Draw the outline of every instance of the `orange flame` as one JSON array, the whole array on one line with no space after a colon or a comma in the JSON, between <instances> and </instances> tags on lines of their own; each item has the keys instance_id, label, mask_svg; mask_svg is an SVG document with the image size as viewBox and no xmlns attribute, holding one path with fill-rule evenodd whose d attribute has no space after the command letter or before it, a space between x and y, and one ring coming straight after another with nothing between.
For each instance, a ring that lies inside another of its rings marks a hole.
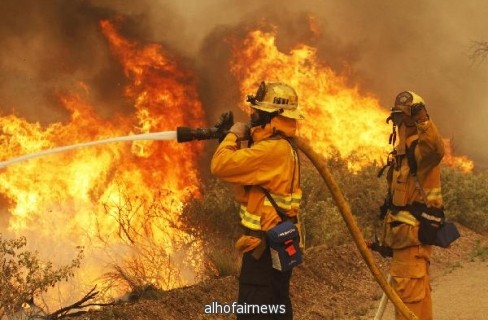
<instances>
[{"instance_id":1,"label":"orange flame","mask_svg":"<svg viewBox=\"0 0 488 320\"><path fill-rule=\"evenodd\" d=\"M360 93L358 87L348 86L344 77L337 74L317 59L317 49L304 44L297 45L288 53L280 52L275 44L276 32L265 32L257 30L249 33L243 42L234 42L232 60L230 64L231 71L240 83L241 101L245 101L244 96L254 92L261 81L282 81L288 83L296 89L299 97L299 105L306 119L299 122L298 135L307 139L315 151L330 157L337 151L340 157L347 159L349 168L354 171L374 162L383 163L391 148L387 142L392 127L384 124L389 112L381 107L377 99L373 96ZM450 155L447 163L463 163L463 159ZM313 34L319 34L317 24L310 20ZM242 103L241 108L246 110L247 106Z\"/></svg>"},{"instance_id":2,"label":"orange flame","mask_svg":"<svg viewBox=\"0 0 488 320\"><path fill-rule=\"evenodd\" d=\"M64 245L72 249L76 245L84 245L86 254L91 254L83 271L84 277L97 278L106 266L100 264L100 256L107 255L131 259L141 266L149 280L164 288L170 288L176 283L164 282L161 275L167 272L159 255L182 259L178 244L183 243L189 252L191 270L199 271L201 260L199 242L180 229L181 206L191 195L198 196L199 175L197 167L197 156L203 148L203 143L181 144L170 142L136 142L98 146L33 160L5 168L0 177L0 194L8 200L9 230L15 233L34 232L39 242L47 243L46 253L61 252ZM86 84L80 83L81 94L73 92L59 96L60 105L70 112L70 120L43 127L13 115L0 116L0 161L54 147L137 133L171 130L182 124L195 127L203 126L204 112L197 93L195 80L190 72L186 70L158 44L141 45L121 36L111 21L102 21L100 25L113 53L117 57L130 84L124 90L124 95L134 103L135 113L129 116L115 115L109 120L101 118L84 98L90 91ZM391 129L384 123L388 112L380 107L376 97L362 94L357 87L348 86L345 79L317 59L316 48L301 44L288 53L282 53L276 48L274 32L253 31L242 41L236 41L230 66L240 85L243 102L245 95L254 92L261 80L284 80L297 89L302 110L308 120L304 120L299 129L299 135L308 139L317 152L330 156L335 154L348 159L351 170L357 170L375 161L383 161L390 148L386 142ZM316 20L310 19L310 25L315 36L321 35ZM179 268L191 282L191 271ZM459 157L448 157L449 161L460 162ZM148 251L152 246L159 252ZM156 260L157 268L151 266Z\"/></svg>"},{"instance_id":3,"label":"orange flame","mask_svg":"<svg viewBox=\"0 0 488 320\"><path fill-rule=\"evenodd\" d=\"M452 139L443 139L445 147L445 154L443 160L444 163L449 166L457 169L463 172L472 172L474 168L474 164L472 160L465 156L458 156L454 155L452 144Z\"/></svg>"},{"instance_id":4,"label":"orange flame","mask_svg":"<svg viewBox=\"0 0 488 320\"><path fill-rule=\"evenodd\" d=\"M351 169L356 170L388 153L388 147L381 138L388 137L389 127L378 125L384 123L388 113L379 107L377 100L373 97L360 95L358 88L349 88L345 83L345 79L339 76L331 69L321 64L318 60L316 54L316 49L306 45L298 45L288 54L280 52L275 45L275 34L258 31L253 31L248 35L243 44L234 46L234 56L231 65L231 70L241 84L241 92L247 94L255 91L259 82L263 80L274 81L280 80L288 83L296 89L299 97L299 105L307 120L302 121L299 130L299 135L308 139L316 152L329 155L336 150L342 158L348 158L354 155L357 158L349 163Z\"/></svg>"},{"instance_id":5,"label":"orange flame","mask_svg":"<svg viewBox=\"0 0 488 320\"><path fill-rule=\"evenodd\" d=\"M182 204L192 195L199 196L199 174L197 168L197 156L204 145L200 143L183 145L169 142L142 142L109 144L51 156L14 165L5 169L0 176L0 193L8 200L10 217L8 227L14 233L36 233L35 239L48 244L47 253L52 257L52 250L65 244L72 249L76 245L85 245L88 263L82 273L92 279L97 278L110 261L102 263L93 257L107 254L133 260L138 258L137 253L145 252L144 260L136 262L144 264L153 258L146 252L150 245L173 261L186 260L191 266L188 271L181 265L174 265L182 278L179 285L194 281L192 271L200 269L199 243L188 234L179 230ZM131 84L125 88L125 95L134 102L135 113L129 116L115 115L109 121L99 117L91 106L85 102L81 94L72 93L59 96L60 104L70 112L71 118L66 123L53 123L45 128L13 115L0 117L0 159L6 159L54 147L137 133L173 130L179 125L203 126L204 115L193 77L176 62L169 58L160 45L151 44L143 46L122 37L110 21L101 21L101 29ZM147 265L143 268L154 283L166 289L177 284L164 281L156 275L166 273L167 264ZM189 248L190 258L177 251L180 244ZM89 88L82 83L80 91L89 94Z\"/></svg>"}]
</instances>

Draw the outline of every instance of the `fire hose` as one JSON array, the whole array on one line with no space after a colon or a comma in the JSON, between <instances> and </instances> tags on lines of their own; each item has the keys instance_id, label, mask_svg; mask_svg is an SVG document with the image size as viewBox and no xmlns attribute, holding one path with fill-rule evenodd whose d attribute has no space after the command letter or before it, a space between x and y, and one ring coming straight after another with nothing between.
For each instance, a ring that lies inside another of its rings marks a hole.
<instances>
[{"instance_id":1,"label":"fire hose","mask_svg":"<svg viewBox=\"0 0 488 320\"><path fill-rule=\"evenodd\" d=\"M331 193L360 253L377 282L383 290L386 295L400 312L409 320L415 320L419 318L409 309L405 305L384 277L381 271L377 265L371 252L367 245L365 240L353 216L349 205L342 192L324 161L323 157L317 154L303 138L295 138L296 146L308 157L323 179ZM218 130L214 128L206 129L194 129L183 127L178 127L177 132L178 142L183 142L195 140L200 140L216 138L218 134Z\"/></svg>"},{"instance_id":2,"label":"fire hose","mask_svg":"<svg viewBox=\"0 0 488 320\"><path fill-rule=\"evenodd\" d=\"M353 216L349 205L342 192L325 163L324 158L317 154L308 144L303 138L296 138L295 141L297 146L310 160L319 172L331 193L361 255L377 282L383 290L386 295L400 312L409 320L414 320L418 319L414 313L408 309L393 289L384 278L380 270L375 262L374 258L363 237L361 231L357 225ZM117 142L141 140L176 140L181 143L196 140L220 139L225 132L215 128L199 128L195 129L186 127L178 127L176 131L158 132L113 138L61 147L51 149L19 157L6 161L0 162L0 169L16 163L27 160L47 155L84 147Z\"/></svg>"},{"instance_id":3,"label":"fire hose","mask_svg":"<svg viewBox=\"0 0 488 320\"><path fill-rule=\"evenodd\" d=\"M353 216L349 205L337 183L322 158L300 137L295 140L298 148L309 158L320 174L329 189L336 204L349 230L360 253L377 282L395 306L407 319L411 320L418 319L416 315L409 309L405 305L393 289L385 279L381 271L377 265L369 248L367 247L366 242Z\"/></svg>"}]
</instances>

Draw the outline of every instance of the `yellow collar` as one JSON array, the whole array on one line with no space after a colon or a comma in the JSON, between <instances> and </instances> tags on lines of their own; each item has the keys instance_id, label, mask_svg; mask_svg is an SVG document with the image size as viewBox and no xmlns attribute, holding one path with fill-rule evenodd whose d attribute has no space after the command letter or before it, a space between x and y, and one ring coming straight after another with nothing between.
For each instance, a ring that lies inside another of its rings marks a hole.
<instances>
[{"instance_id":1,"label":"yellow collar","mask_svg":"<svg viewBox=\"0 0 488 320\"><path fill-rule=\"evenodd\" d=\"M279 134L288 137L294 137L296 133L297 127L297 121L294 119L288 118L281 116L276 116L263 128L259 126L251 128L251 135L254 142L258 142L266 139L274 135Z\"/></svg>"}]
</instances>

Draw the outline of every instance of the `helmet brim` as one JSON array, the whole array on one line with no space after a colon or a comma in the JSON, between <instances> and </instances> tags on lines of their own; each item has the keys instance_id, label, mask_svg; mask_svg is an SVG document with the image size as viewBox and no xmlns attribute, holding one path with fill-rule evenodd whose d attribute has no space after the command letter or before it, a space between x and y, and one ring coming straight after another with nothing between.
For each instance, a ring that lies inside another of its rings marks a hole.
<instances>
[{"instance_id":1,"label":"helmet brim","mask_svg":"<svg viewBox=\"0 0 488 320\"><path fill-rule=\"evenodd\" d=\"M299 108L289 109L285 108L290 106L284 105L280 106L274 105L269 107L267 103L259 102L258 100L257 104L254 104L250 106L253 108L258 109L270 113L275 112L280 109L284 110L279 114L282 116L289 118L298 120L302 120L306 118L302 114L298 109Z\"/></svg>"},{"instance_id":2,"label":"helmet brim","mask_svg":"<svg viewBox=\"0 0 488 320\"><path fill-rule=\"evenodd\" d=\"M401 105L395 105L390 109L391 113L391 114L398 113L402 113L408 115L406 116L410 116L410 110L409 106Z\"/></svg>"}]
</instances>

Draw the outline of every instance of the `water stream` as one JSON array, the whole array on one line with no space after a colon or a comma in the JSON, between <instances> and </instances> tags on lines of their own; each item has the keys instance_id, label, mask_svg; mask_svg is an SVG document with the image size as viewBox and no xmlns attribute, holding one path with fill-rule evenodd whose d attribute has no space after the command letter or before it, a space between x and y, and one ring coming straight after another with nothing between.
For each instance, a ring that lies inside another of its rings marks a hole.
<instances>
[{"instance_id":1,"label":"water stream","mask_svg":"<svg viewBox=\"0 0 488 320\"><path fill-rule=\"evenodd\" d=\"M111 143L130 141L145 140L176 140L177 136L176 131L165 131L163 132L158 132L141 134L118 137L105 139L83 143L59 147L54 148L34 153L21 156L8 160L0 162L0 169L20 162L36 158L67 151L96 145Z\"/></svg>"}]
</instances>

